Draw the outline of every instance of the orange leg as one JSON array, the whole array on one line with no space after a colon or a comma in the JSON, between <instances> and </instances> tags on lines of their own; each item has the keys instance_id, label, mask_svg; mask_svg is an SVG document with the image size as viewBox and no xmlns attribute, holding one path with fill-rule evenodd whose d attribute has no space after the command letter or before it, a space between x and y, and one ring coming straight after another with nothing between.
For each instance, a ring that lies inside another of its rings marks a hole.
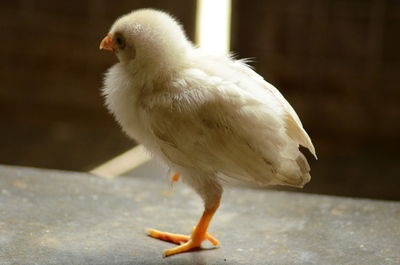
<instances>
[{"instance_id":1,"label":"orange leg","mask_svg":"<svg viewBox=\"0 0 400 265\"><path fill-rule=\"evenodd\" d=\"M175 182L179 181L180 175L176 173L172 176L171 181L171 182Z\"/></svg>"},{"instance_id":2,"label":"orange leg","mask_svg":"<svg viewBox=\"0 0 400 265\"><path fill-rule=\"evenodd\" d=\"M219 201L214 207L205 209L203 214L198 224L194 229L191 236L188 236L176 234L172 234L151 229L147 231L151 237L157 238L163 240L173 242L181 245L171 249L164 251L164 256L168 256L192 250L192 249L200 247L201 243L205 240L210 240L211 243L215 245L219 245L219 241L207 233L208 226L212 218L219 206ZM185 242L182 244L180 243Z\"/></svg>"}]
</instances>

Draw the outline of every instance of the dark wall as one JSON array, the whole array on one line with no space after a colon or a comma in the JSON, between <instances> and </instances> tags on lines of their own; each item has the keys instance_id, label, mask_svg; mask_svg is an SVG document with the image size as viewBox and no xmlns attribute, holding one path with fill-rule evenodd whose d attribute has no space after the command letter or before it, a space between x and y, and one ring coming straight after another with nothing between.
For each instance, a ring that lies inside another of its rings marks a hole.
<instances>
[{"instance_id":1,"label":"dark wall","mask_svg":"<svg viewBox=\"0 0 400 265\"><path fill-rule=\"evenodd\" d=\"M319 157L318 161L312 163L313 180L305 189L312 192L394 199L400 199L400 193L398 189L400 185L400 109L399 105L400 93L400 1L366 0L309 0L305 1L289 0L267 0L263 1L235 1L234 10L233 49L242 57L256 58L252 64L265 78L278 87L297 111L314 142Z\"/></svg>"},{"instance_id":2,"label":"dark wall","mask_svg":"<svg viewBox=\"0 0 400 265\"><path fill-rule=\"evenodd\" d=\"M254 57L253 67L269 81L278 87L297 111L314 142L319 156L318 162L311 159L313 180L304 190L311 192L391 199L400 199L400 156L398 151L400 128L399 86L400 80L400 0L275 0L249 1L235 0L233 6L232 49L240 57ZM7 0L0 2L0 25L2 34L0 72L0 163L77 170L86 170L130 148L134 143L125 137L103 106L99 91L103 72L116 61L113 54L98 51L99 42L117 17L135 8L152 7L167 10L182 21L192 40L195 20L195 0L190 1L74 0Z\"/></svg>"}]
</instances>

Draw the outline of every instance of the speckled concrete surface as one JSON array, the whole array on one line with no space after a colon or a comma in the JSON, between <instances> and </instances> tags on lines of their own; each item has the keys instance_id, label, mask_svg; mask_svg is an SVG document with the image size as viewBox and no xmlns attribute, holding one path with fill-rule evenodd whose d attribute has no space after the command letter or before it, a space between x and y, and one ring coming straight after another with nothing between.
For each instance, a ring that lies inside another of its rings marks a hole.
<instances>
[{"instance_id":1,"label":"speckled concrete surface","mask_svg":"<svg viewBox=\"0 0 400 265\"><path fill-rule=\"evenodd\" d=\"M213 249L208 243L203 247L208 249L162 258L162 250L171 247L170 243L159 241L146 236L144 230L150 227L172 232L189 233L202 212L202 203L198 196L182 183L177 183L172 192L164 178L125 177L109 180L79 173L0 166L0 264L102 264L106 265L121 264L310 264L360 264L364 265L391 264L400 264L400 203L323 196L295 193L235 188L228 188L224 194L222 205L211 225L210 230L223 244L219 249Z\"/></svg>"}]
</instances>

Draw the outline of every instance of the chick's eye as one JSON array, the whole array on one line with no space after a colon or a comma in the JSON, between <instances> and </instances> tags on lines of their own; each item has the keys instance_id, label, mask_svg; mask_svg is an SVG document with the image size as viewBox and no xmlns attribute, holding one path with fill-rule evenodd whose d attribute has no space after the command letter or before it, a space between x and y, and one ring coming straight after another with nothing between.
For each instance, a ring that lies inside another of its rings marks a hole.
<instances>
[{"instance_id":1,"label":"chick's eye","mask_svg":"<svg viewBox=\"0 0 400 265\"><path fill-rule=\"evenodd\" d=\"M122 49L125 47L125 41L123 37L121 36L117 36L115 40L119 48Z\"/></svg>"}]
</instances>

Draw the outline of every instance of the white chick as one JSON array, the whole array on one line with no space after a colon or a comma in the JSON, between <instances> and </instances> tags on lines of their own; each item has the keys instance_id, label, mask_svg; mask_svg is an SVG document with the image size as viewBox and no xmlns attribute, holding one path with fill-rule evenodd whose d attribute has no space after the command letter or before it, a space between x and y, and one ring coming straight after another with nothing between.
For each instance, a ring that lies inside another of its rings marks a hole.
<instances>
[{"instance_id":1,"label":"white chick","mask_svg":"<svg viewBox=\"0 0 400 265\"><path fill-rule=\"evenodd\" d=\"M220 243L207 232L208 225L219 205L223 189L221 184L226 180L232 179L251 182L261 185L285 185L301 187L310 180L310 168L306 159L299 150L299 145L307 147L315 157L315 150L296 113L276 88L267 82L241 60L235 60L228 56L216 56L210 55L197 48L187 39L181 25L169 15L161 11L150 9L140 9L121 17L112 26L108 34L101 42L100 49L113 51L120 61L110 68L105 75L103 92L107 107L128 135L143 145L157 158L164 162L201 196L204 201L205 209L202 217L190 236L161 232L153 229L147 230L150 236L180 244L176 247L165 251L165 256L183 252L199 247L202 241L208 238L215 246Z\"/></svg>"}]
</instances>

